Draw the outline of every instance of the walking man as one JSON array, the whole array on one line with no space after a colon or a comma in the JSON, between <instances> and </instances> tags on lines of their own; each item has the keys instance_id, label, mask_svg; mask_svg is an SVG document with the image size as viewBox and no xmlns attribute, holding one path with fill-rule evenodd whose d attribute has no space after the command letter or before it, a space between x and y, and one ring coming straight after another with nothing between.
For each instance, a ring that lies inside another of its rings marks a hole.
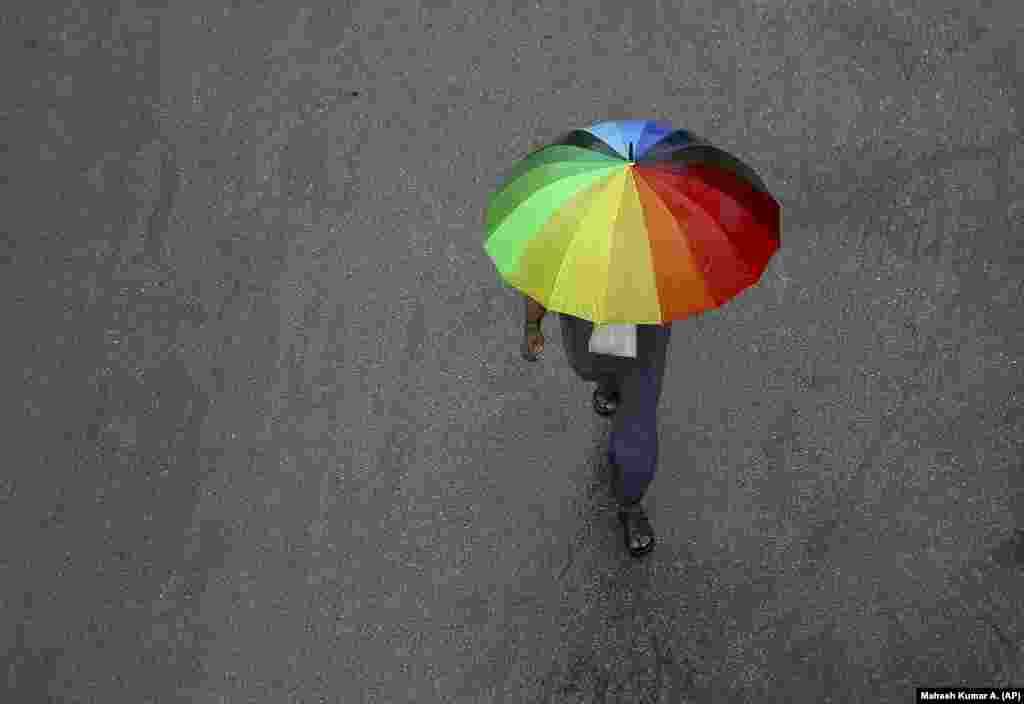
<instances>
[{"instance_id":1,"label":"walking man","mask_svg":"<svg viewBox=\"0 0 1024 704\"><path fill-rule=\"evenodd\" d=\"M534 362L545 345L541 324L548 307L559 313L566 358L579 377L596 384L593 407L601 416L614 416L608 451L626 544L634 557L650 553L656 540L641 502L654 478L658 457L657 414L672 323L721 306L758 281L780 245L781 208L758 175L742 161L703 138L660 120L608 120L569 132L513 165L490 196L485 216L484 247L501 278L527 298L522 356Z\"/></svg>"},{"instance_id":2,"label":"walking man","mask_svg":"<svg viewBox=\"0 0 1024 704\"><path fill-rule=\"evenodd\" d=\"M588 346L594 323L566 314L559 314L565 351L569 363L580 378L597 384L593 397L595 411L602 416L614 416L607 457L612 467L615 495L619 505L618 512L627 548L633 556L640 557L650 552L656 543L653 529L641 502L654 478L658 459L657 412L664 375L667 348L672 325L637 325L637 356L633 359L589 352ZM548 310L525 295L526 313L523 357L535 362L545 346L541 323Z\"/></svg>"}]
</instances>

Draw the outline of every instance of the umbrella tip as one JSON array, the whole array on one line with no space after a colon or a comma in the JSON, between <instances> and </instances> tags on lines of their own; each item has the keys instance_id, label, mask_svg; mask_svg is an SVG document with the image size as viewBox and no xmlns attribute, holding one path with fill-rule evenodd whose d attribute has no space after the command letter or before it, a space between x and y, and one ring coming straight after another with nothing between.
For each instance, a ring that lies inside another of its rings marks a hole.
<instances>
[{"instance_id":1,"label":"umbrella tip","mask_svg":"<svg viewBox=\"0 0 1024 704\"><path fill-rule=\"evenodd\" d=\"M633 161L633 143L629 142L628 146L629 156L629 161Z\"/></svg>"}]
</instances>

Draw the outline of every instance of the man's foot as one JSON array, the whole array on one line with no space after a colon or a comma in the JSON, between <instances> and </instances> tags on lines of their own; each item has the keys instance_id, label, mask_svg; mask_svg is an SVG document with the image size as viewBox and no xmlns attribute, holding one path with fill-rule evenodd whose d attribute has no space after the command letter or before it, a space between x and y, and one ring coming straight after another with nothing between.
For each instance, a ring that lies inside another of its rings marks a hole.
<instances>
[{"instance_id":1,"label":"man's foot","mask_svg":"<svg viewBox=\"0 0 1024 704\"><path fill-rule=\"evenodd\" d=\"M640 557L652 551L656 542L652 526L641 504L637 503L628 506L624 506L619 510L618 517L623 526L624 540L629 551L635 557Z\"/></svg>"},{"instance_id":2,"label":"man's foot","mask_svg":"<svg viewBox=\"0 0 1024 704\"><path fill-rule=\"evenodd\" d=\"M607 417L612 415L617 411L621 398L617 392L610 392L599 387L595 391L593 396L594 408L599 415Z\"/></svg>"}]
</instances>

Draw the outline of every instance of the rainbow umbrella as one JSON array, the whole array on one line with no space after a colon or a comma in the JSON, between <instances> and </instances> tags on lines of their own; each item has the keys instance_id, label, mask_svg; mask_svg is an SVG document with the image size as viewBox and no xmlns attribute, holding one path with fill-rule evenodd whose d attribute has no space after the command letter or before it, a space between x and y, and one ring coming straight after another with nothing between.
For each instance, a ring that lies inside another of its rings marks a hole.
<instances>
[{"instance_id":1,"label":"rainbow umbrella","mask_svg":"<svg viewBox=\"0 0 1024 704\"><path fill-rule=\"evenodd\" d=\"M573 132L525 157L506 174L497 190L488 198L485 247L503 280L549 309L599 323L660 324L720 306L759 280L780 242L780 207L755 172L738 159L686 130L674 130L662 121L606 121Z\"/></svg>"}]
</instances>

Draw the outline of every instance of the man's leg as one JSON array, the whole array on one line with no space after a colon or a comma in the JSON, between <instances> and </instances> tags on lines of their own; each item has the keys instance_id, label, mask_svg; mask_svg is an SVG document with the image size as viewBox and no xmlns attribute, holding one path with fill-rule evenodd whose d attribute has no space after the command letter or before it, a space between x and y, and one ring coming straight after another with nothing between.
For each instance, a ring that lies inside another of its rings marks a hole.
<instances>
[{"instance_id":1,"label":"man's leg","mask_svg":"<svg viewBox=\"0 0 1024 704\"><path fill-rule=\"evenodd\" d=\"M621 395L620 379L620 375L612 374L601 375L597 380L597 391L605 396Z\"/></svg>"},{"instance_id":2,"label":"man's leg","mask_svg":"<svg viewBox=\"0 0 1024 704\"><path fill-rule=\"evenodd\" d=\"M645 356L646 365L632 369L619 378L620 400L610 437L609 450L610 458L618 472L617 492L620 502L628 504L641 500L654 478L659 456L659 443L657 429L657 411L660 400L670 328L657 326L646 332L648 346Z\"/></svg>"},{"instance_id":3,"label":"man's leg","mask_svg":"<svg viewBox=\"0 0 1024 704\"><path fill-rule=\"evenodd\" d=\"M655 475L659 452L656 407L653 373L651 369L639 369L623 381L621 398L610 436L610 452L617 474L616 496L622 504L634 503L643 498Z\"/></svg>"},{"instance_id":4,"label":"man's leg","mask_svg":"<svg viewBox=\"0 0 1024 704\"><path fill-rule=\"evenodd\" d=\"M586 350L582 343L585 337L585 331L586 321L581 320L565 314L560 314L559 316L563 339L563 345L569 364L580 378L586 381L595 381L597 376L592 363L592 356Z\"/></svg>"}]
</instances>

